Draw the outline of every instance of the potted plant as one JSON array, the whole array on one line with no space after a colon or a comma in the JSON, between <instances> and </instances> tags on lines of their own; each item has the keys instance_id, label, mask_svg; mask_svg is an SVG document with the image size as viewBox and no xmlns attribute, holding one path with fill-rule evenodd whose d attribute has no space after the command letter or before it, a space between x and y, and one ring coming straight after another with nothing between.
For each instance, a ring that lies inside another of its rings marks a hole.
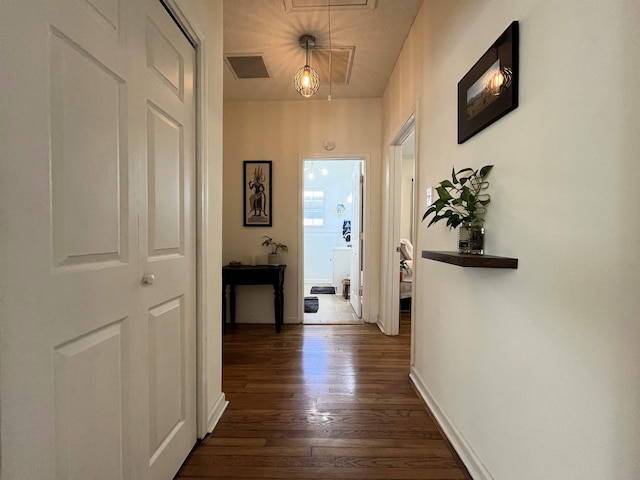
<instances>
[{"instance_id":1,"label":"potted plant","mask_svg":"<svg viewBox=\"0 0 640 480\"><path fill-rule=\"evenodd\" d=\"M268 256L268 264L273 265L280 265L280 258L279 251L287 252L289 248L285 244L274 241L271 236L263 236L263 241L261 245L270 248L270 252Z\"/></svg>"},{"instance_id":2,"label":"potted plant","mask_svg":"<svg viewBox=\"0 0 640 480\"><path fill-rule=\"evenodd\" d=\"M451 180L442 180L436 190L438 197L435 201L427 210L423 216L422 221L433 215L427 227L446 219L446 224L450 229L460 227L458 231L458 253L483 255L484 251L484 216L486 212L486 207L490 202L490 195L482 192L488 188L489 184L486 180L494 165L487 165L479 169L465 168L457 172L452 168Z\"/></svg>"}]
</instances>

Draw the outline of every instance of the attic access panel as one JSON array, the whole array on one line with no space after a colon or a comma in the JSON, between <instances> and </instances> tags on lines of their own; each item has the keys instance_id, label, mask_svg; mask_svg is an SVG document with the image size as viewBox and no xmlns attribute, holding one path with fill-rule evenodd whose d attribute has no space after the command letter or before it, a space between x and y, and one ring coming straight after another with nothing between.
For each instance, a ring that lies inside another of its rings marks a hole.
<instances>
[{"instance_id":1,"label":"attic access panel","mask_svg":"<svg viewBox=\"0 0 640 480\"><path fill-rule=\"evenodd\" d=\"M335 47L331 49L319 47L312 51L312 65L319 75L321 84L327 85L329 82L330 71L332 82L337 85L345 85L349 84L355 52L355 47ZM330 62L330 51L331 53L331 65Z\"/></svg>"}]
</instances>

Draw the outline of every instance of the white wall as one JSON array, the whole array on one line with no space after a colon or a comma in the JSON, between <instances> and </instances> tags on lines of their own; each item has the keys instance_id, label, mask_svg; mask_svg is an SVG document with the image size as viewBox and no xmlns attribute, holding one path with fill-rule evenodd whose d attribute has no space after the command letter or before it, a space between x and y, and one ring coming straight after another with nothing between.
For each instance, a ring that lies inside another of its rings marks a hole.
<instances>
[{"instance_id":1,"label":"white wall","mask_svg":"<svg viewBox=\"0 0 640 480\"><path fill-rule=\"evenodd\" d=\"M381 99L348 100L304 100L279 102L224 102L224 134L223 263L233 260L249 262L252 255L257 254L266 262L267 249L260 246L262 235L270 235L277 241L287 244L290 250L281 256L287 265L285 277L284 323L297 323L302 321L302 272L299 264L302 260L302 251L299 247L302 240L301 215L302 160L312 158L365 158L366 187L371 194L365 216L366 251L365 256L365 318L377 316L378 283L379 269L378 265L380 228L378 217L380 202L377 187L380 183ZM243 227L242 196L242 161L255 159L273 160L273 227ZM237 322L273 323L273 294L268 288L240 286L238 290ZM324 139L335 139L335 149L330 152L323 150ZM251 297L252 302L243 302L244 292Z\"/></svg>"},{"instance_id":2,"label":"white wall","mask_svg":"<svg viewBox=\"0 0 640 480\"><path fill-rule=\"evenodd\" d=\"M425 188L447 177L452 167L496 165L490 177L492 200L486 220L488 254L519 257L518 270L467 269L421 259L415 263L414 378L461 449L476 479L563 480L628 480L640 478L639 366L640 362L640 257L637 248L640 231L640 200L637 126L640 122L640 101L635 84L640 76L640 4L635 1L535 2L519 0L441 2L426 0L403 50L384 97L384 137L387 145L418 99L418 198L422 199ZM520 107L462 145L456 145L456 87L460 79L513 19L520 21ZM419 226L417 250L454 250L455 234L441 226Z\"/></svg>"}]
</instances>

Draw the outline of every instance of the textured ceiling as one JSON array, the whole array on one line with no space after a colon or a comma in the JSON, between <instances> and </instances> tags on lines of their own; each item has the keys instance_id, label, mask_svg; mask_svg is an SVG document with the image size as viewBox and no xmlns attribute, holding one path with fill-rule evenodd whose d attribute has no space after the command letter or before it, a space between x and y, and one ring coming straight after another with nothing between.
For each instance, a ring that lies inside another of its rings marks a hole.
<instances>
[{"instance_id":1,"label":"textured ceiling","mask_svg":"<svg viewBox=\"0 0 640 480\"><path fill-rule=\"evenodd\" d=\"M224 0L224 56L262 56L270 78L246 79L237 79L227 63L224 67L224 100L306 100L295 92L293 85L294 73L305 64L305 50L299 46L299 37L304 34L316 36L316 46L321 49L329 49L329 15L328 0ZM334 49L342 47L355 47L352 66L348 83L333 83L332 88L332 99L381 97L395 62L414 19L423 0L331 0L331 45ZM330 92L328 82L322 82L319 90L312 98L326 98ZM318 66L327 65L326 60L319 58ZM319 71L321 77L328 78L328 72ZM311 66L315 67L312 53Z\"/></svg>"}]
</instances>

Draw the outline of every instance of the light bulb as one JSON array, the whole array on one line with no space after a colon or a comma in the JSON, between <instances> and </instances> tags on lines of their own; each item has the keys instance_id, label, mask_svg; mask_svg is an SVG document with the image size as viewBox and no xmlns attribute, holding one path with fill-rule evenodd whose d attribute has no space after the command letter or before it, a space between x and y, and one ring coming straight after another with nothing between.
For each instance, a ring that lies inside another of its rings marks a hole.
<instances>
[{"instance_id":1,"label":"light bulb","mask_svg":"<svg viewBox=\"0 0 640 480\"><path fill-rule=\"evenodd\" d=\"M294 78L294 85L299 94L305 97L310 97L319 89L319 76L315 70L307 65L304 66L304 67L298 70Z\"/></svg>"}]
</instances>

